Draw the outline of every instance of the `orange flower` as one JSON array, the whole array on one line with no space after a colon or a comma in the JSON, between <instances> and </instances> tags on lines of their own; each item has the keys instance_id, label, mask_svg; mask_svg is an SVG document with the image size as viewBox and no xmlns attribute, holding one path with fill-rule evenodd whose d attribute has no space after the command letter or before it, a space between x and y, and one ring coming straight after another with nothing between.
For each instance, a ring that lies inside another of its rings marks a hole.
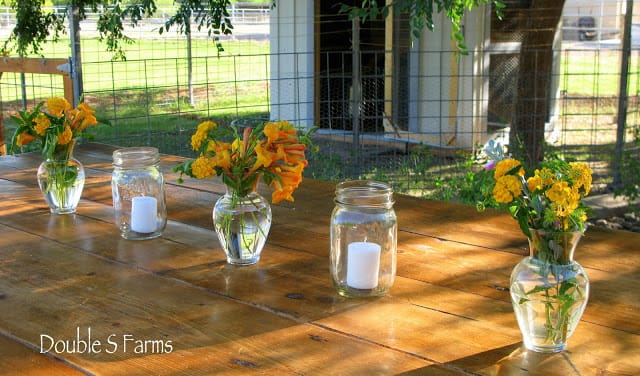
<instances>
[{"instance_id":1,"label":"orange flower","mask_svg":"<svg viewBox=\"0 0 640 376\"><path fill-rule=\"evenodd\" d=\"M232 124L228 129L211 126L212 122L201 122L191 140L193 149L200 152L200 157L194 162L186 162L173 169L196 179L216 175L223 176L223 181L229 184L236 194L244 196L254 189L259 178L270 184L274 190L272 197L274 204L283 200L293 200L292 194L302 180L302 173L307 163L305 156L306 146L299 141L296 128L288 121L268 122L257 128L244 127L241 131ZM207 142L206 150L202 150L202 142ZM200 158L206 158L206 167L214 170L205 170L205 161Z\"/></svg>"},{"instance_id":2,"label":"orange flower","mask_svg":"<svg viewBox=\"0 0 640 376\"><path fill-rule=\"evenodd\" d=\"M251 174L260 168L263 167L267 168L272 164L273 160L272 154L261 145L259 143L255 148L256 156L256 160L250 171Z\"/></svg>"},{"instance_id":3,"label":"orange flower","mask_svg":"<svg viewBox=\"0 0 640 376\"><path fill-rule=\"evenodd\" d=\"M84 102L79 104L78 108L75 112L73 119L72 129L80 128L78 129L83 130L90 126L96 125L98 123L96 118L94 115L95 111Z\"/></svg>"},{"instance_id":4,"label":"orange flower","mask_svg":"<svg viewBox=\"0 0 640 376\"><path fill-rule=\"evenodd\" d=\"M35 140L35 136L34 136L30 134L26 131L24 131L16 137L16 145L20 147L21 147L28 144L34 140Z\"/></svg>"}]
</instances>

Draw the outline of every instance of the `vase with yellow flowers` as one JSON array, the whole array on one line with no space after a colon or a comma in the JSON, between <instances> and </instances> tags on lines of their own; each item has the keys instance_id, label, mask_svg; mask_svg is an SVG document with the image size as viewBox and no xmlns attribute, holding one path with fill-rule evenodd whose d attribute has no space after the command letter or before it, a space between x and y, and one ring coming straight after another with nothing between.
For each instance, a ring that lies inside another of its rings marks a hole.
<instances>
[{"instance_id":1,"label":"vase with yellow flowers","mask_svg":"<svg viewBox=\"0 0 640 376\"><path fill-rule=\"evenodd\" d=\"M510 295L525 347L536 352L558 352L564 350L568 339L573 333L580 320L586 306L589 294L589 281L583 267L574 260L574 252L585 229L588 208L582 200L590 191L592 179L591 170L584 162L567 162L559 158L551 158L542 162L538 168L529 172L519 160L504 156L500 145L490 144L486 151L491 160L488 164L484 173L491 182L486 190L492 203L505 207L516 220L529 242L529 256L518 263L512 272L510 282Z\"/></svg>"},{"instance_id":2,"label":"vase with yellow flowers","mask_svg":"<svg viewBox=\"0 0 640 376\"><path fill-rule=\"evenodd\" d=\"M85 175L83 165L73 157L73 150L77 139L85 129L98 123L94 115L95 111L86 103L82 103L76 108L72 108L68 101L62 97L54 97L40 103L32 111L20 111L17 116L12 117L19 124L11 141L10 149L12 153L27 151L41 150L43 161L38 168L37 175L38 183L51 212L55 214L67 214L75 212L83 190Z\"/></svg>"},{"instance_id":3,"label":"vase with yellow flowers","mask_svg":"<svg viewBox=\"0 0 640 376\"><path fill-rule=\"evenodd\" d=\"M213 224L229 264L244 265L256 264L259 260L271 226L272 216L270 203L255 190L260 180L272 187L272 203L277 203L284 200L293 201L293 193L302 181L302 173L307 164L305 152L308 141L308 133L300 135L295 127L287 121L268 122L255 128L246 127L241 131L235 126L219 126L213 121L205 121L199 124L191 139L191 147L199 154L195 160L189 160L175 167L174 172L180 172L180 182L183 175L203 179L220 176L226 187L226 193L218 199L213 208Z\"/></svg>"}]
</instances>

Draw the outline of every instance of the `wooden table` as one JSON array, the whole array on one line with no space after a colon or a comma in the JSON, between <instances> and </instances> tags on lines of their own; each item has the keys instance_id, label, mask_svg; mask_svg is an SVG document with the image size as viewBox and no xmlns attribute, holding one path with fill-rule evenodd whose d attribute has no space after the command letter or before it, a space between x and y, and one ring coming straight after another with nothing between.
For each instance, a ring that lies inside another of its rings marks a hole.
<instances>
[{"instance_id":1,"label":"wooden table","mask_svg":"<svg viewBox=\"0 0 640 376\"><path fill-rule=\"evenodd\" d=\"M546 355L525 351L507 292L510 270L527 252L527 243L510 216L494 211L479 213L472 207L397 195L395 207L399 222L397 279L388 296L368 301L338 297L331 283L328 267L330 214L333 207L334 184L306 179L295 194L296 202L273 205L273 225L261 261L247 268L228 265L212 230L211 208L224 189L220 182L189 180L179 186L170 170L181 159L165 155L161 163L167 182L169 222L163 237L146 241L122 240L113 224L110 184L112 146L91 144L78 147L75 156L85 164L87 176L83 198L75 215L51 215L37 187L35 177L39 154L0 157L0 361L2 374L196 375L201 374L335 375L629 375L640 374L640 234L590 228L577 250L577 260L586 268L592 284L591 297L582 320L564 353Z\"/></svg>"}]
</instances>

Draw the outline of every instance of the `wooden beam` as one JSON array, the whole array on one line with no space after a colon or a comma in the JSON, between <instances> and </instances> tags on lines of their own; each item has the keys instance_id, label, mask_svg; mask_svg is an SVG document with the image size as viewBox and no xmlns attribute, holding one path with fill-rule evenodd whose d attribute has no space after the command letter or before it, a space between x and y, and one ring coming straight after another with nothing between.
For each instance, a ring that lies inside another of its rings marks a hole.
<instances>
[{"instance_id":1,"label":"wooden beam","mask_svg":"<svg viewBox=\"0 0 640 376\"><path fill-rule=\"evenodd\" d=\"M57 74L69 76L68 64L70 62L66 59L51 59L29 58L2 58L0 61L0 72L32 73L41 74Z\"/></svg>"},{"instance_id":2,"label":"wooden beam","mask_svg":"<svg viewBox=\"0 0 640 376\"><path fill-rule=\"evenodd\" d=\"M0 59L0 79L3 72L22 73L45 74L61 75L63 80L64 97L70 104L74 103L74 99L73 82L70 76L70 62L66 59L52 59L30 58L13 58L5 57ZM0 118L0 155L6 155L6 145L1 117Z\"/></svg>"},{"instance_id":3,"label":"wooden beam","mask_svg":"<svg viewBox=\"0 0 640 376\"><path fill-rule=\"evenodd\" d=\"M4 131L2 123L2 117L0 113L0 155L7 155L7 151L6 144L4 136ZM0 71L0 80L1 80L3 72Z\"/></svg>"}]
</instances>

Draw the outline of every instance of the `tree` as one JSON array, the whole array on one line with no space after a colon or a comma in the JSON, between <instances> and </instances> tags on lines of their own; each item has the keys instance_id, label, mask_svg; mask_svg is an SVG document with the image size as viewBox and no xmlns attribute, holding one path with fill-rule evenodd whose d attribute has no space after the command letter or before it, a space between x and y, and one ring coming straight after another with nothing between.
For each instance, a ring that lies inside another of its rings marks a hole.
<instances>
[{"instance_id":1,"label":"tree","mask_svg":"<svg viewBox=\"0 0 640 376\"><path fill-rule=\"evenodd\" d=\"M153 16L157 9L155 0L126 1L120 0L72 0L57 4L65 4L71 7L77 15L77 22L87 18L87 12L100 13L97 26L101 41L107 42L107 50L114 53L114 59L125 59L123 44L133 41L124 34L124 26L127 22L135 27L143 18ZM64 23L68 13L43 9L44 0L11 0L10 5L16 13L16 24L9 37L3 44L4 55L14 51L23 57L30 53L40 55L42 51L42 44L49 39L58 40L65 30ZM219 51L223 51L219 40L219 36L231 34L233 28L228 11L230 0L178 0L179 5L175 14L166 21L164 27L158 31L162 34L174 26L182 33L190 30L190 17L192 17L199 31L204 27L215 42Z\"/></svg>"},{"instance_id":2,"label":"tree","mask_svg":"<svg viewBox=\"0 0 640 376\"><path fill-rule=\"evenodd\" d=\"M379 17L386 17L390 14L392 9L398 14L405 13L410 15L409 21L411 32L414 38L419 38L422 31L425 27L433 31L435 27L433 19L434 14L444 13L450 21L452 26L451 37L455 41L459 52L463 54L467 53L464 37L462 30L463 18L466 12L472 10L482 4L487 4L492 3L499 18L502 18L502 10L505 6L503 0L432 0L426 1L404 0L379 0L385 5L379 5L377 0L362 0L360 5L355 6L343 4L340 12L347 13L353 18L357 17L364 22L367 18L376 19Z\"/></svg>"},{"instance_id":3,"label":"tree","mask_svg":"<svg viewBox=\"0 0 640 376\"><path fill-rule=\"evenodd\" d=\"M537 166L544 158L544 142L545 125L549 112L551 75L553 63L553 43L564 5L565 0L532 0L527 7L515 10L518 15L505 12L511 20L517 19L518 30L522 35L518 81L517 86L517 99L514 118L512 119L509 143L509 149L512 154L530 166Z\"/></svg>"},{"instance_id":4,"label":"tree","mask_svg":"<svg viewBox=\"0 0 640 376\"><path fill-rule=\"evenodd\" d=\"M14 50L21 56L26 56L29 52L40 56L43 44L50 38L56 42L65 31L64 22L66 18L70 17L69 23L75 42L72 48L72 55L75 68L74 72L75 96L81 97L83 90L80 38L80 21L86 19L88 10L100 14L97 25L101 40L106 42L108 51L113 52L113 60L126 60L123 45L133 41L124 34L124 23L129 22L133 27L145 17L151 17L157 10L155 0L145 0L133 2L94 0L55 0L56 9L47 11L43 10L44 0L11 0L11 6L16 12L16 25L3 47L3 54L7 55ZM205 26L220 52L224 50L219 40L220 34L230 34L233 28L227 9L230 5L230 0L178 0L179 6L175 14L165 22L164 27L159 29L160 35L175 25L179 32L187 35L189 45L191 41L191 22L193 15L199 31ZM192 63L189 57L188 65L190 101L193 101L191 79ZM57 10L61 8L68 8L67 12Z\"/></svg>"},{"instance_id":5,"label":"tree","mask_svg":"<svg viewBox=\"0 0 640 376\"><path fill-rule=\"evenodd\" d=\"M565 0L435 0L431 1L391 0L381 7L376 0L362 0L361 6L344 6L343 10L349 13L352 17L368 18L385 17L392 10L409 14L410 26L414 37L418 37L425 26L430 30L434 29L433 14L437 12L445 12L452 24L452 39L456 40L458 51L465 55L466 48L461 30L464 14L483 3L492 3L498 19L506 18L512 27L506 27L508 31L522 35L519 63L520 69L517 85L517 95L515 115L511 121L509 148L511 153L531 166L537 165L544 158L544 135L545 123L548 116L550 99L549 94L553 61L553 41L562 13Z\"/></svg>"},{"instance_id":6,"label":"tree","mask_svg":"<svg viewBox=\"0 0 640 376\"><path fill-rule=\"evenodd\" d=\"M435 26L433 19L434 14L445 13L452 25L452 38L456 43L459 53L466 54L462 26L465 13L483 4L492 4L497 15L500 20L504 11L515 20L519 32L523 34L521 47L516 109L511 125L510 150L514 155L526 161L528 165L535 165L544 158L544 127L548 114L550 80L553 60L552 51L553 40L562 12L565 0L432 0L426 1L404 0L379 0L385 4L380 6L376 0L354 0L360 5L343 5L341 11L364 20L388 16L391 11L409 14L410 27L414 36L418 37L425 26L432 31ZM101 40L106 40L108 51L113 51L115 59L125 59L122 44L132 42L124 33L123 21L135 26L143 18L154 14L157 8L154 0L141 0L137 2L126 3L121 0L110 1L100 0L72 0L70 5L77 9L78 19L86 19L86 11L100 12L98 27ZM9 38L4 43L4 53L14 50L23 56L30 52L39 54L43 43L50 37L57 40L64 30L65 13L45 12L42 7L44 0L11 0L11 7L16 10L17 23ZM191 33L191 18L200 30L204 27L216 43L219 51L223 51L219 39L220 35L232 33L233 27L227 9L230 5L230 0L182 0L179 4L176 14L168 19L159 33L167 32L175 25L181 33ZM506 10L505 3L517 5L512 12Z\"/></svg>"}]
</instances>

